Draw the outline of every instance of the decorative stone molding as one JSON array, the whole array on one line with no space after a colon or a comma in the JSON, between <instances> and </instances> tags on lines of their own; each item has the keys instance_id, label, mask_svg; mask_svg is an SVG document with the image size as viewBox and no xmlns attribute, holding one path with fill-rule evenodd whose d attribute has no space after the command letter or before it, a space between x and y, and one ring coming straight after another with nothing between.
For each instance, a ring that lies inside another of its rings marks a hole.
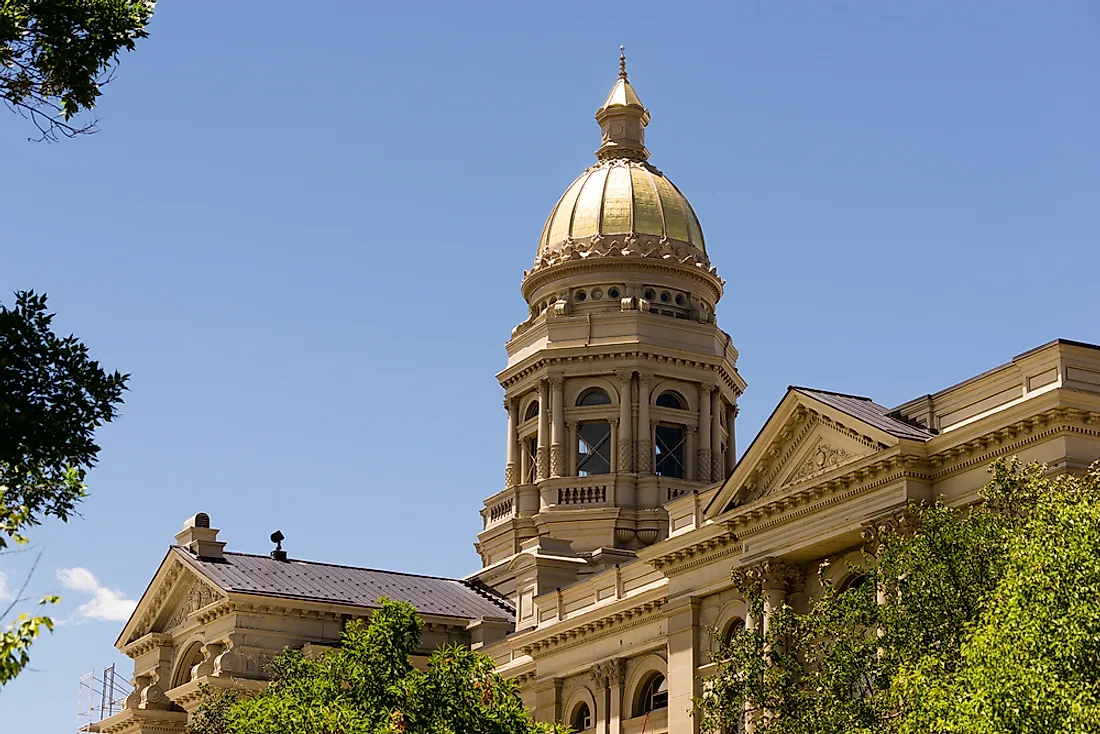
<instances>
[{"instance_id":1,"label":"decorative stone molding","mask_svg":"<svg viewBox=\"0 0 1100 734\"><path fill-rule=\"evenodd\" d=\"M819 440L799 465L788 480L787 484L794 484L814 476L823 474L845 462L854 458L852 454L845 450L830 445L823 440Z\"/></svg>"},{"instance_id":2,"label":"decorative stone molding","mask_svg":"<svg viewBox=\"0 0 1100 734\"><path fill-rule=\"evenodd\" d=\"M539 446L536 452L536 476L538 480L543 480L549 478L550 459L549 454L549 448L545 446Z\"/></svg>"},{"instance_id":3,"label":"decorative stone molding","mask_svg":"<svg viewBox=\"0 0 1100 734\"><path fill-rule=\"evenodd\" d=\"M595 685L598 690L603 690L607 688L621 685L625 680L625 661L621 658L616 658L604 662L596 663L592 668L590 672L591 677Z\"/></svg>"},{"instance_id":4,"label":"decorative stone molding","mask_svg":"<svg viewBox=\"0 0 1100 734\"><path fill-rule=\"evenodd\" d=\"M505 471L505 488L511 489L518 485L518 475L519 473L518 468L515 463L506 464Z\"/></svg>"},{"instance_id":5,"label":"decorative stone molding","mask_svg":"<svg viewBox=\"0 0 1100 734\"><path fill-rule=\"evenodd\" d=\"M564 457L564 451L562 446L558 444L553 444L550 448L551 477L561 477L565 475Z\"/></svg>"},{"instance_id":6,"label":"decorative stone molding","mask_svg":"<svg viewBox=\"0 0 1100 734\"><path fill-rule=\"evenodd\" d=\"M638 455L637 453L637 472L641 474L646 474L651 473L652 445L651 441L644 439L639 439L637 442Z\"/></svg>"},{"instance_id":7,"label":"decorative stone molding","mask_svg":"<svg viewBox=\"0 0 1100 734\"><path fill-rule=\"evenodd\" d=\"M216 667L216 658L224 652L225 648L224 644L211 642L203 645L201 649L203 656L203 660L192 668L190 674L191 680L214 675Z\"/></svg>"},{"instance_id":8,"label":"decorative stone molding","mask_svg":"<svg viewBox=\"0 0 1100 734\"><path fill-rule=\"evenodd\" d=\"M735 569L733 573L734 578L739 580L746 585L755 585L765 590L794 590L801 585L802 573L799 567L789 564L779 559L770 558L751 565Z\"/></svg>"},{"instance_id":9,"label":"decorative stone molding","mask_svg":"<svg viewBox=\"0 0 1100 734\"><path fill-rule=\"evenodd\" d=\"M712 450L709 448L699 448L697 451L697 464L696 477L698 481L709 481L711 477L711 471L713 463L712 458Z\"/></svg>"},{"instance_id":10,"label":"decorative stone molding","mask_svg":"<svg viewBox=\"0 0 1100 734\"><path fill-rule=\"evenodd\" d=\"M630 472L633 462L633 442L630 440L619 440L617 448L618 452L618 468L619 472Z\"/></svg>"},{"instance_id":11,"label":"decorative stone molding","mask_svg":"<svg viewBox=\"0 0 1100 734\"><path fill-rule=\"evenodd\" d=\"M628 609L610 614L577 626L569 627L549 636L535 640L523 646L522 653L534 657L548 651L558 651L575 647L648 622L659 618L659 612L667 600L661 598L642 603ZM563 627L566 625L555 625L555 627Z\"/></svg>"},{"instance_id":12,"label":"decorative stone molding","mask_svg":"<svg viewBox=\"0 0 1100 734\"><path fill-rule=\"evenodd\" d=\"M170 630L182 624L193 613L220 599L222 595L204 582L196 578L187 594L186 598L179 606L164 626L165 630Z\"/></svg>"},{"instance_id":13,"label":"decorative stone molding","mask_svg":"<svg viewBox=\"0 0 1100 734\"><path fill-rule=\"evenodd\" d=\"M902 508L891 513L874 519L865 524L861 530L861 536L873 554L876 553L879 545L884 537L894 534L899 534L905 536L911 536L916 533L919 525L917 517L907 508Z\"/></svg>"},{"instance_id":14,"label":"decorative stone molding","mask_svg":"<svg viewBox=\"0 0 1100 734\"><path fill-rule=\"evenodd\" d=\"M651 565L656 569L663 572L666 576L672 576L689 571L700 566L712 563L722 558L734 555L742 551L742 546L732 533L725 533L719 536L705 540L666 554L650 561Z\"/></svg>"}]
</instances>

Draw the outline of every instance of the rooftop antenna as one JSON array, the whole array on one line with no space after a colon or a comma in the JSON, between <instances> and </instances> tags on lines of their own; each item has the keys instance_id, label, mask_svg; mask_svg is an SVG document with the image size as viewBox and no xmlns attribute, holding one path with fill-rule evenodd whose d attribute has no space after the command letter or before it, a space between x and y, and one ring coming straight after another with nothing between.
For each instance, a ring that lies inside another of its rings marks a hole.
<instances>
[{"instance_id":1,"label":"rooftop antenna","mask_svg":"<svg viewBox=\"0 0 1100 734\"><path fill-rule=\"evenodd\" d=\"M275 560L285 562L288 560L286 551L282 549L282 545L281 544L285 537L281 531L277 530L270 535L270 540L276 544L276 548L270 552L270 557Z\"/></svg>"}]
</instances>

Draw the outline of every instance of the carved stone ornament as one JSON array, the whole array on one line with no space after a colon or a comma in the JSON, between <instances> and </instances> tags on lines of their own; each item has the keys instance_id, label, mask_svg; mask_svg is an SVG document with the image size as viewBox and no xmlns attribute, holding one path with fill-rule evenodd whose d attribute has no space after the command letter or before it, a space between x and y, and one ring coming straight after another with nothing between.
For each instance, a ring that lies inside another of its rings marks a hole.
<instances>
[{"instance_id":1,"label":"carved stone ornament","mask_svg":"<svg viewBox=\"0 0 1100 734\"><path fill-rule=\"evenodd\" d=\"M843 449L831 446L820 438L814 446L788 479L788 484L794 484L817 475L823 474L853 458L852 454Z\"/></svg>"},{"instance_id":2,"label":"carved stone ornament","mask_svg":"<svg viewBox=\"0 0 1100 734\"><path fill-rule=\"evenodd\" d=\"M890 514L873 520L865 525L861 530L861 537L871 548L873 552L877 551L877 547L886 536L897 533L906 536L911 536L917 531L919 524L916 517L906 507L895 511Z\"/></svg>"},{"instance_id":3,"label":"carved stone ornament","mask_svg":"<svg viewBox=\"0 0 1100 734\"><path fill-rule=\"evenodd\" d=\"M181 625L192 613L212 603L219 598L212 588L197 579L192 585L185 598L175 610L167 622L164 629L169 630Z\"/></svg>"},{"instance_id":4,"label":"carved stone ornament","mask_svg":"<svg viewBox=\"0 0 1100 734\"><path fill-rule=\"evenodd\" d=\"M614 659L595 664L590 673L594 683L598 689L604 689L613 686L621 685L625 679L624 661L621 659Z\"/></svg>"},{"instance_id":5,"label":"carved stone ornament","mask_svg":"<svg viewBox=\"0 0 1100 734\"><path fill-rule=\"evenodd\" d=\"M802 579L802 574L798 567L777 559L767 559L758 563L736 569L733 571L734 578L747 585L758 585L764 589L784 589L795 590L799 585Z\"/></svg>"}]
</instances>

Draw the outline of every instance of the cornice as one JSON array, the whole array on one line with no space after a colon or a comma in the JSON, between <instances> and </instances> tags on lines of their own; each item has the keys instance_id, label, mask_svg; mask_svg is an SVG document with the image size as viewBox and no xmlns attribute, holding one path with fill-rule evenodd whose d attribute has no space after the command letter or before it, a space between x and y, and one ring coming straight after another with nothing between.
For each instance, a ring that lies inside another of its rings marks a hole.
<instances>
[{"instance_id":1,"label":"cornice","mask_svg":"<svg viewBox=\"0 0 1100 734\"><path fill-rule=\"evenodd\" d=\"M659 595L643 601L637 601L625 608L619 607L617 612L601 608L600 614L585 621L579 621L571 625L568 619L548 625L545 629L537 628L530 633L534 638L520 647L521 652L534 658L549 651L558 652L584 644L589 644L612 634L624 631L662 618L660 611L666 602L663 587Z\"/></svg>"},{"instance_id":2,"label":"cornice","mask_svg":"<svg viewBox=\"0 0 1100 734\"><path fill-rule=\"evenodd\" d=\"M929 458L933 481L939 481L988 463L998 458L1012 455L1029 446L1059 435L1072 434L1100 438L1100 413L1068 407L1057 407L988 431L982 435L932 453Z\"/></svg>"},{"instance_id":3,"label":"cornice","mask_svg":"<svg viewBox=\"0 0 1100 734\"><path fill-rule=\"evenodd\" d=\"M121 647L121 652L131 659L135 659L140 656L159 647L172 644L173 635L165 633L156 633L150 632L128 644Z\"/></svg>"},{"instance_id":4,"label":"cornice","mask_svg":"<svg viewBox=\"0 0 1100 734\"><path fill-rule=\"evenodd\" d=\"M528 363L512 372L507 368L497 375L501 385L507 390L529 378L550 369L576 364L625 359L642 361L650 365L666 364L709 372L717 372L728 389L736 397L742 395L742 386L733 378L724 356L716 356L709 358L680 356L657 353L632 346L631 348L620 348L603 351L561 355L548 355L545 350ZM618 368L609 366L607 373L612 376ZM644 366L636 369L646 371Z\"/></svg>"}]
</instances>

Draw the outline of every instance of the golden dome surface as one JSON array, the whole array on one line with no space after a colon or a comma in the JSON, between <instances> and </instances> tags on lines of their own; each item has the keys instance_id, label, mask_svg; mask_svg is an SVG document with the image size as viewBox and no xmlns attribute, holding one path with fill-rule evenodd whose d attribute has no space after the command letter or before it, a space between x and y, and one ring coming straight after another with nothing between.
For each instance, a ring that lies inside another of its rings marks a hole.
<instances>
[{"instance_id":1,"label":"golden dome surface","mask_svg":"<svg viewBox=\"0 0 1100 734\"><path fill-rule=\"evenodd\" d=\"M609 158L588 169L570 185L552 210L540 237L539 256L548 255L559 249L564 242L599 236L606 238L618 236L622 241L656 238L684 244L705 253L704 239L698 219L686 198L661 172L647 162L621 158Z\"/></svg>"},{"instance_id":2,"label":"golden dome surface","mask_svg":"<svg viewBox=\"0 0 1100 734\"><path fill-rule=\"evenodd\" d=\"M644 137L650 116L627 77L624 57L620 56L620 71L615 86L595 115L602 132L601 147L596 151L598 163L588 168L569 186L553 208L543 228L533 269L524 274L526 278L544 269L567 263L609 257L657 259L669 264L704 270L717 279L716 271L710 266L699 221L686 197L661 171L649 163Z\"/></svg>"}]
</instances>

